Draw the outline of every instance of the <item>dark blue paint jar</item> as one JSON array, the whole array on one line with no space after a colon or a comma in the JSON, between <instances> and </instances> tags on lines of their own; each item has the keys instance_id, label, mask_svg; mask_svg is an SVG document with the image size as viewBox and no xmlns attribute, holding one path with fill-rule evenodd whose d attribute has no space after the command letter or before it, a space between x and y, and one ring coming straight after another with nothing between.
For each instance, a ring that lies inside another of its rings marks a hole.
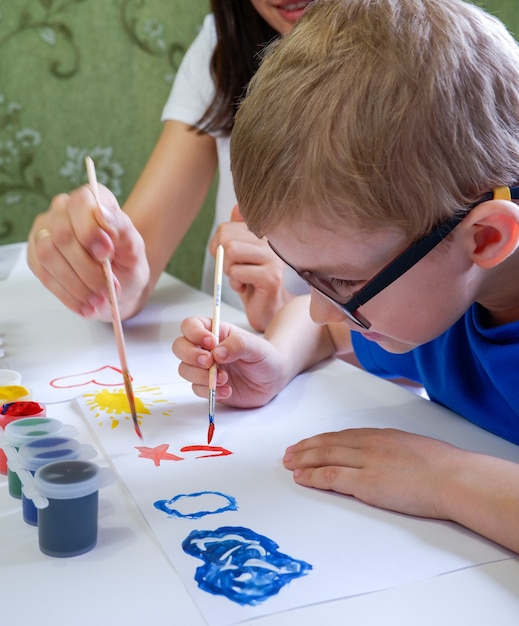
<instances>
[{"instance_id":1,"label":"dark blue paint jar","mask_svg":"<svg viewBox=\"0 0 519 626\"><path fill-rule=\"evenodd\" d=\"M82 444L78 441L72 438L57 436L51 437L42 437L29 442L20 447L16 461L19 465L33 474L41 467L49 463L58 461L76 459L85 460L96 457L96 453L95 449L87 444ZM36 526L38 516L36 507L31 498L26 496L26 488L22 486L22 512L24 521L29 524Z\"/></svg>"},{"instance_id":2,"label":"dark blue paint jar","mask_svg":"<svg viewBox=\"0 0 519 626\"><path fill-rule=\"evenodd\" d=\"M107 468L101 468L92 462L77 460L68 460L47 464L37 470L34 476L35 489L48 500L48 506L38 509L38 530L39 548L45 554L56 557L72 557L88 552L96 545L98 528L98 489L115 481L115 473Z\"/></svg>"}]
</instances>

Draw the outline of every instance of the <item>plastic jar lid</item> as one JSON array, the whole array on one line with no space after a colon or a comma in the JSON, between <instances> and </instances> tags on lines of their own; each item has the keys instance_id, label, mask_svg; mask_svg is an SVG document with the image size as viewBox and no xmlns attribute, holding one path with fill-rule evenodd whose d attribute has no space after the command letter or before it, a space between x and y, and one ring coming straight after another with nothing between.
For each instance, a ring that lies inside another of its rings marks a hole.
<instances>
[{"instance_id":1,"label":"plastic jar lid","mask_svg":"<svg viewBox=\"0 0 519 626\"><path fill-rule=\"evenodd\" d=\"M104 483L101 470L96 464L87 461L73 460L66 460L47 464L39 468L34 475L35 486L40 494L49 498L60 499L71 499L86 496L98 490Z\"/></svg>"},{"instance_id":2,"label":"plastic jar lid","mask_svg":"<svg viewBox=\"0 0 519 626\"><path fill-rule=\"evenodd\" d=\"M11 386L21 386L21 374L14 370L4 369L0 369L0 387Z\"/></svg>"},{"instance_id":3,"label":"plastic jar lid","mask_svg":"<svg viewBox=\"0 0 519 626\"><path fill-rule=\"evenodd\" d=\"M43 465L53 462L72 459L76 459L80 456L81 448L80 442L72 438L56 436L49 436L35 439L21 446L18 452L18 459L21 466L26 469L34 472Z\"/></svg>"},{"instance_id":4,"label":"plastic jar lid","mask_svg":"<svg viewBox=\"0 0 519 626\"><path fill-rule=\"evenodd\" d=\"M64 425L60 420L46 417L31 417L20 419L7 424L4 431L6 441L11 445L20 446L34 438L48 436L53 434L57 434L63 429Z\"/></svg>"}]
</instances>

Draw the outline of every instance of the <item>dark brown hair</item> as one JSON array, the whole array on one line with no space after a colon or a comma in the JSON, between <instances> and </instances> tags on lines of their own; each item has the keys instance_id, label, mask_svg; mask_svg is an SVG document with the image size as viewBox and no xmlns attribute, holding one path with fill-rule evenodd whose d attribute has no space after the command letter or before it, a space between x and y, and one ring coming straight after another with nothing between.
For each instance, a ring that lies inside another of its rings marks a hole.
<instances>
[{"instance_id":1,"label":"dark brown hair","mask_svg":"<svg viewBox=\"0 0 519 626\"><path fill-rule=\"evenodd\" d=\"M215 84L215 95L207 110L196 125L205 132L222 132L231 133L238 104L248 83L258 68L260 60L260 54L264 47L280 35L258 13L249 0L211 0L211 8L215 18L217 42L211 61L210 71Z\"/></svg>"}]
</instances>

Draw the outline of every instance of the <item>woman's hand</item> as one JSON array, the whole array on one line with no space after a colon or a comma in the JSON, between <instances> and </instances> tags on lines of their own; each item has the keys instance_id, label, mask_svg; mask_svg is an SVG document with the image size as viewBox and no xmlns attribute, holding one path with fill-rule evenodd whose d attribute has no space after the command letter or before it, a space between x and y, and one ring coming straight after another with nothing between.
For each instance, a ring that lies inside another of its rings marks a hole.
<instances>
[{"instance_id":1,"label":"woman's hand","mask_svg":"<svg viewBox=\"0 0 519 626\"><path fill-rule=\"evenodd\" d=\"M128 216L121 210L115 198L108 189L99 184L103 208L98 207L89 188L85 185L69 194L61 194L54 198L48 211L36 217L29 235L27 256L29 267L45 286L51 291L70 309L86 317L97 317L106 321L112 319L102 262L109 258L116 279L122 317L126 318L136 312L136 304L149 282L149 269L146 257L144 242Z\"/></svg>"}]
</instances>

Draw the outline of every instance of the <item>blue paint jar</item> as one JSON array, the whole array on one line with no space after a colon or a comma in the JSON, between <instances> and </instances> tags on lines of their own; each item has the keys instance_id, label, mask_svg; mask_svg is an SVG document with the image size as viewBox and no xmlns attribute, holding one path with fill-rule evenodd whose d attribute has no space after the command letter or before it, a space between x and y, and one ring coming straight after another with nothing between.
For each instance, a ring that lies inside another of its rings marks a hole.
<instances>
[{"instance_id":1,"label":"blue paint jar","mask_svg":"<svg viewBox=\"0 0 519 626\"><path fill-rule=\"evenodd\" d=\"M36 439L51 435L56 435L61 434L69 436L74 436L78 431L72 426L66 426L60 420L47 417L30 417L17 420L6 425L4 432L5 443L17 449L24 444ZM11 469L8 461L8 485L10 495L21 500L22 495L21 482L16 472Z\"/></svg>"},{"instance_id":2,"label":"blue paint jar","mask_svg":"<svg viewBox=\"0 0 519 626\"><path fill-rule=\"evenodd\" d=\"M16 460L16 464L34 474L40 467L52 462L75 459L84 460L96 457L96 452L93 447L71 438L58 436L51 436L34 439L20 447ZM26 488L22 485L22 511L24 522L36 526L38 516L36 507L31 498L26 496Z\"/></svg>"},{"instance_id":3,"label":"blue paint jar","mask_svg":"<svg viewBox=\"0 0 519 626\"><path fill-rule=\"evenodd\" d=\"M107 468L102 468L91 462L78 460L68 460L49 463L39 468L34 475L34 485L39 494L48 499L48 506L38 509L38 530L39 548L45 554L56 557L73 557L87 552L96 546L98 526L98 490L115 481L115 473Z\"/></svg>"}]
</instances>

